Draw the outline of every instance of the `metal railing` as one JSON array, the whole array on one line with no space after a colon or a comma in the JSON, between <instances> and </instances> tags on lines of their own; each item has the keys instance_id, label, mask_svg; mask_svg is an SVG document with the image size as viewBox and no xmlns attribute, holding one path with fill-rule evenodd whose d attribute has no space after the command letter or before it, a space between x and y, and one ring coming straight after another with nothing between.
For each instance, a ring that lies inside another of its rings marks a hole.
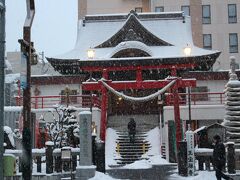
<instances>
[{"instance_id":1,"label":"metal railing","mask_svg":"<svg viewBox=\"0 0 240 180\"><path fill-rule=\"evenodd\" d=\"M58 148L53 150L51 155L50 153L50 155L53 159L51 166L52 168L51 172L47 172L47 171L48 170L40 168L43 166L44 167L48 158L46 153L46 149L45 148L41 149L32 149L32 155L33 159L32 163L35 164L36 164L37 168L34 170L36 171L35 173L45 174L47 173L48 174L62 172L63 168L62 164L63 162L63 160L61 160L61 149ZM21 163L22 159L22 150L14 150L6 149L5 152L5 154L11 154L15 156L17 161L16 170L17 174L21 173L22 171ZM80 158L80 148L71 148L71 156L74 161L70 162L74 164L73 170L74 169L76 169L76 166ZM75 158L72 157L76 156L75 157Z\"/></svg>"},{"instance_id":2,"label":"metal railing","mask_svg":"<svg viewBox=\"0 0 240 180\"><path fill-rule=\"evenodd\" d=\"M67 97L64 95L58 95L54 96L32 96L31 99L31 104L32 108L38 109L43 108L50 108L54 106L55 105L66 105L78 107L100 107L100 103L101 105L99 98L95 95L70 95ZM16 98L16 102L17 106L19 106L23 105L23 97L18 96L14 98ZM68 101L67 99L68 97Z\"/></svg>"},{"instance_id":3,"label":"metal railing","mask_svg":"<svg viewBox=\"0 0 240 180\"><path fill-rule=\"evenodd\" d=\"M225 103L225 96L223 92L219 93L211 92L203 92L201 93L195 92L190 94L191 98L191 104L194 105L220 105ZM179 93L179 97L180 101L179 101L181 105L185 105L188 104L188 93ZM173 101L174 97L170 92L166 97L166 105L173 105Z\"/></svg>"},{"instance_id":4,"label":"metal railing","mask_svg":"<svg viewBox=\"0 0 240 180\"><path fill-rule=\"evenodd\" d=\"M65 99L67 99L66 95L46 96L32 96L31 98L31 102L32 108L38 109L41 108L50 108L57 104L61 105L67 105L65 104L71 105L77 107L99 107L100 109L101 103L101 102L99 98L94 93L91 97L91 95L69 95L68 100ZM223 92L219 93L211 92L205 92L201 93L195 92L190 94L191 98L191 104L194 105L220 105L225 103L225 96ZM180 105L184 105L188 104L188 93L179 93ZM169 106L173 105L173 101L174 97L171 93L167 93L165 101L165 104ZM16 98L16 102L17 106L21 106L23 103L23 97L18 96L14 98Z\"/></svg>"}]
</instances>

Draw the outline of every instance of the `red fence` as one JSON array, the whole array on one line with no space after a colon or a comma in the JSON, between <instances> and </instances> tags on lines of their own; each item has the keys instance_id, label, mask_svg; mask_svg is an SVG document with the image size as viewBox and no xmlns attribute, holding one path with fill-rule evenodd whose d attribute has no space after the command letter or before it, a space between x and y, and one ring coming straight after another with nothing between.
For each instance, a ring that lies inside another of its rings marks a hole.
<instances>
[{"instance_id":1,"label":"red fence","mask_svg":"<svg viewBox=\"0 0 240 180\"><path fill-rule=\"evenodd\" d=\"M99 107L100 109L101 103L99 98L95 95L69 95L68 99L66 96L62 95L59 95L55 96L35 96L31 97L31 100L32 108L38 109L39 108L51 108L55 105L66 105L66 104L77 107ZM202 93L192 93L190 94L191 98L191 104L194 105L217 105L224 104L225 102L225 97L224 93L217 93L206 92ZM180 104L184 105L188 104L188 93L179 93L180 103ZM166 97L166 105L173 105L173 96L170 92ZM22 103L23 98L21 97L16 97L16 103L19 107L20 106L24 103Z\"/></svg>"},{"instance_id":2,"label":"red fence","mask_svg":"<svg viewBox=\"0 0 240 180\"><path fill-rule=\"evenodd\" d=\"M51 108L55 106L56 105L66 105L78 107L100 107L101 104L99 98L95 95L69 95L68 97L63 95L59 95L55 96L32 96L31 99L31 107L36 109L43 108ZM16 104L19 106L23 105L23 97L16 97Z\"/></svg>"},{"instance_id":3,"label":"red fence","mask_svg":"<svg viewBox=\"0 0 240 180\"><path fill-rule=\"evenodd\" d=\"M217 105L224 104L225 102L225 97L224 93L216 93L208 92L205 92L201 93L192 93L190 94L191 102L192 105ZM180 104L184 105L188 104L188 93L179 93ZM173 98L174 98L172 94L171 93L166 96L166 104L168 105L172 105L173 103Z\"/></svg>"}]
</instances>

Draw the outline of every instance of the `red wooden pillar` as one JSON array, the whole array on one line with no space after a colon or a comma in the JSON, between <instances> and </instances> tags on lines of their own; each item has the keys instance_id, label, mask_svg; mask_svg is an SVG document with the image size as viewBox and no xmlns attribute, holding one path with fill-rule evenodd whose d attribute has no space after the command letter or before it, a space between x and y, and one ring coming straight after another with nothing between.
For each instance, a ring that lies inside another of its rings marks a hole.
<instances>
[{"instance_id":1,"label":"red wooden pillar","mask_svg":"<svg viewBox=\"0 0 240 180\"><path fill-rule=\"evenodd\" d=\"M180 113L179 97L178 90L178 86L176 85L173 89L173 98L174 96L173 100L174 108L174 113L176 128L176 142L178 148L178 142L182 140L181 126ZM175 83L178 84L178 82Z\"/></svg>"},{"instance_id":2,"label":"red wooden pillar","mask_svg":"<svg viewBox=\"0 0 240 180\"><path fill-rule=\"evenodd\" d=\"M141 86L142 78L142 71L141 67L137 67L136 74L136 78L137 86L140 87Z\"/></svg>"},{"instance_id":3,"label":"red wooden pillar","mask_svg":"<svg viewBox=\"0 0 240 180\"><path fill-rule=\"evenodd\" d=\"M137 82L141 82L142 80L142 71L141 67L137 67L136 76L136 80Z\"/></svg>"},{"instance_id":4,"label":"red wooden pillar","mask_svg":"<svg viewBox=\"0 0 240 180\"><path fill-rule=\"evenodd\" d=\"M176 143L178 149L179 145L178 142L182 140L181 126L180 113L179 95L178 92L178 80L177 80L173 88L173 97L174 111L174 115L176 127ZM174 66L171 70L171 75L176 77L177 76L177 72L175 67Z\"/></svg>"},{"instance_id":5,"label":"red wooden pillar","mask_svg":"<svg viewBox=\"0 0 240 180\"><path fill-rule=\"evenodd\" d=\"M102 141L105 141L106 130L107 116L107 111L108 97L107 90L102 84L102 88L101 90L102 94L101 111L101 122L100 133L100 137ZM105 68L103 71L102 77L107 80L108 78L108 73Z\"/></svg>"}]
</instances>

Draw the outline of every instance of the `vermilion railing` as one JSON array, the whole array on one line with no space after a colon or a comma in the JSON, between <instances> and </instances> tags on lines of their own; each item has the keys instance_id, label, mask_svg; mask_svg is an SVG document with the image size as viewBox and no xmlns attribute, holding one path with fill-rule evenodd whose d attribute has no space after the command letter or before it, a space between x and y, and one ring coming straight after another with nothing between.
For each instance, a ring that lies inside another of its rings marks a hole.
<instances>
[{"instance_id":1,"label":"vermilion railing","mask_svg":"<svg viewBox=\"0 0 240 180\"><path fill-rule=\"evenodd\" d=\"M56 96L32 96L31 99L32 108L38 109L41 108L51 108L58 104L59 105L66 105L66 104L77 107L99 107L100 109L101 103L99 98L95 95L69 95L69 99L67 103L67 97L63 95L58 95ZM192 93L190 94L191 98L191 104L194 105L217 105L224 104L225 102L225 97L224 93L219 93L206 92L202 93ZM180 104L184 105L188 104L188 93L179 93L180 103ZM173 96L171 93L167 93L165 101L165 105L173 105ZM20 96L16 97L16 104L19 106L23 105L22 100L24 99Z\"/></svg>"},{"instance_id":2,"label":"vermilion railing","mask_svg":"<svg viewBox=\"0 0 240 180\"><path fill-rule=\"evenodd\" d=\"M225 102L225 96L223 92L219 93L208 92L204 92L202 93L192 93L190 94L191 100L191 104L194 105L217 105L224 104ZM184 105L188 104L188 93L179 93L180 104ZM166 97L166 105L172 105L173 103L173 98L174 98L172 94L170 92Z\"/></svg>"},{"instance_id":3,"label":"vermilion railing","mask_svg":"<svg viewBox=\"0 0 240 180\"><path fill-rule=\"evenodd\" d=\"M100 107L101 104L99 98L95 95L69 95L68 97L65 95L58 95L54 96L32 96L31 99L31 107L36 109L45 108L51 108L55 106L56 105L67 105L77 107ZM23 97L16 96L16 104L19 106L23 105Z\"/></svg>"}]
</instances>

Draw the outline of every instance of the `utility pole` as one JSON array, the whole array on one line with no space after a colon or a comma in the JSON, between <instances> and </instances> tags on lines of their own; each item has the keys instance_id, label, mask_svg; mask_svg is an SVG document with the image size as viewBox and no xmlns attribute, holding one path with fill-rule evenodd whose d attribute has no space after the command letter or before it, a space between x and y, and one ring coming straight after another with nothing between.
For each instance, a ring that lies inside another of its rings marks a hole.
<instances>
[{"instance_id":1,"label":"utility pole","mask_svg":"<svg viewBox=\"0 0 240 180\"><path fill-rule=\"evenodd\" d=\"M31 108L31 64L34 60L33 59L33 52L35 51L33 47L33 43L31 41L31 28L35 13L35 5L34 0L26 0L27 10L27 14L24 25L23 30L23 39L20 39L19 42L21 46L22 57L24 57L26 72L26 80L25 85L23 88L23 131L22 138L23 136L22 142L23 146L22 161L22 178L25 180L31 180L32 178L32 135L31 128L32 130Z\"/></svg>"},{"instance_id":2,"label":"utility pole","mask_svg":"<svg viewBox=\"0 0 240 180\"><path fill-rule=\"evenodd\" d=\"M0 179L4 179L3 174L3 157L4 149L3 145L4 141L4 131L3 127L4 123L4 84L5 74L4 70L5 64L5 0L0 0L0 98L1 96L0 103Z\"/></svg>"}]
</instances>

